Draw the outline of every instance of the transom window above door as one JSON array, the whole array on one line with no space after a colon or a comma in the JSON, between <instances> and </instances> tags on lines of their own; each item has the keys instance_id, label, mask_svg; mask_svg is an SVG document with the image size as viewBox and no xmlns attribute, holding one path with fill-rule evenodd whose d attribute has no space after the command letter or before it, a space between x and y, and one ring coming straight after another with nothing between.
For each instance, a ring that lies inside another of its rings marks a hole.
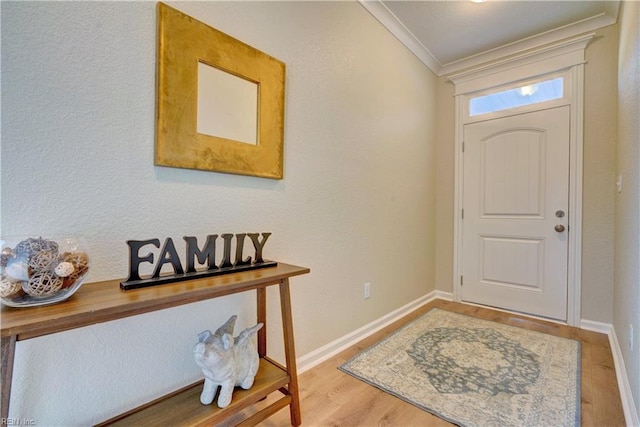
<instances>
[{"instance_id":1,"label":"transom window above door","mask_svg":"<svg viewBox=\"0 0 640 427\"><path fill-rule=\"evenodd\" d=\"M475 116L541 103L563 98L564 96L564 77L559 77L546 80L492 93L469 98L469 116Z\"/></svg>"}]
</instances>

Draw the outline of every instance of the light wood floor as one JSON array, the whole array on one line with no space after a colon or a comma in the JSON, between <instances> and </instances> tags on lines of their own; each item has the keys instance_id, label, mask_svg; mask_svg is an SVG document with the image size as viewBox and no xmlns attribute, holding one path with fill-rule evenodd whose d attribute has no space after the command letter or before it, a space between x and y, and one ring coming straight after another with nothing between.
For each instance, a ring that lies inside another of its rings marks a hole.
<instances>
[{"instance_id":1,"label":"light wood floor","mask_svg":"<svg viewBox=\"0 0 640 427\"><path fill-rule=\"evenodd\" d=\"M299 376L303 426L451 426L451 424L377 389L338 370L338 366L407 323L435 307L527 329L580 340L582 344L581 415L582 426L624 426L625 422L616 377L612 355L606 335L483 308L440 300L431 302L400 320ZM268 427L290 426L289 409L283 409L260 425ZM231 419L229 425L237 423L240 419Z\"/></svg>"}]
</instances>

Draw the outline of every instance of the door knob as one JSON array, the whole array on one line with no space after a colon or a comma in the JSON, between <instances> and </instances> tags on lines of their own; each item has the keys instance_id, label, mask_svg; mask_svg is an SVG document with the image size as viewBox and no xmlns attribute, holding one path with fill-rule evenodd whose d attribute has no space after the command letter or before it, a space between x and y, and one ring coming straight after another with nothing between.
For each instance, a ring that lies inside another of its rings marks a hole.
<instances>
[{"instance_id":1,"label":"door knob","mask_svg":"<svg viewBox=\"0 0 640 427\"><path fill-rule=\"evenodd\" d=\"M565 231L565 226L561 224L557 224L559 225L556 225L554 229L555 229L556 232L560 233Z\"/></svg>"}]
</instances>

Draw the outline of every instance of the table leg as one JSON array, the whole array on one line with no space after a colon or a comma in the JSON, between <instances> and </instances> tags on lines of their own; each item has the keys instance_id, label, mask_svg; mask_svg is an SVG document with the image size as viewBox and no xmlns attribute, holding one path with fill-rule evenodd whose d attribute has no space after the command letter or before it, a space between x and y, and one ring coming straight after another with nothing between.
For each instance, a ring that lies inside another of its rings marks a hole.
<instances>
[{"instance_id":1,"label":"table leg","mask_svg":"<svg viewBox=\"0 0 640 427\"><path fill-rule=\"evenodd\" d=\"M265 286L257 289L257 323L262 323L265 325L257 332L258 340L257 344L258 348L258 353L261 358L265 357L267 352L266 333L267 329L266 310L266 294L267 290Z\"/></svg>"},{"instance_id":2,"label":"table leg","mask_svg":"<svg viewBox=\"0 0 640 427\"><path fill-rule=\"evenodd\" d=\"M12 379L14 357L17 336L13 335L11 336L1 338L1 376L2 380L1 391L1 406L0 411L2 420L8 420L9 408Z\"/></svg>"},{"instance_id":3,"label":"table leg","mask_svg":"<svg viewBox=\"0 0 640 427\"><path fill-rule=\"evenodd\" d=\"M290 381L288 389L292 399L290 407L291 420L292 426L299 426L301 423L301 416L296 362L292 315L291 312L291 307L289 283L289 279L283 279L280 283L280 295L282 318L284 339L285 355L287 371L290 377Z\"/></svg>"}]
</instances>

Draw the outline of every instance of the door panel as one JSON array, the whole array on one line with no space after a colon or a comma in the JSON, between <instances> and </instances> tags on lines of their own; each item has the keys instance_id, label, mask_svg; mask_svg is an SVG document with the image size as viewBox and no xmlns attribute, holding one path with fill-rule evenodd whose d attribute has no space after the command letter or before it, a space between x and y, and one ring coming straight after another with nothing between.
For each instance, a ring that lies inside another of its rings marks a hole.
<instances>
[{"instance_id":1,"label":"door panel","mask_svg":"<svg viewBox=\"0 0 640 427\"><path fill-rule=\"evenodd\" d=\"M466 125L464 129L465 150L464 157L463 284L461 288L462 300L563 320L567 320L567 285L568 241L569 146L570 107L566 106ZM563 225L566 231L558 232L553 228L557 225ZM556 216L556 211L565 212L561 218Z\"/></svg>"},{"instance_id":2,"label":"door panel","mask_svg":"<svg viewBox=\"0 0 640 427\"><path fill-rule=\"evenodd\" d=\"M492 237L482 236L481 259L480 265L481 269L480 278L482 282L511 287L525 287L531 289L540 289L543 282L544 266L544 241L540 239L519 239L500 237Z\"/></svg>"},{"instance_id":3,"label":"door panel","mask_svg":"<svg viewBox=\"0 0 640 427\"><path fill-rule=\"evenodd\" d=\"M481 142L481 177L482 213L485 218L492 216L502 216L525 215L542 216L542 211L544 207L544 165L545 133L536 129L507 130L489 137Z\"/></svg>"}]
</instances>

